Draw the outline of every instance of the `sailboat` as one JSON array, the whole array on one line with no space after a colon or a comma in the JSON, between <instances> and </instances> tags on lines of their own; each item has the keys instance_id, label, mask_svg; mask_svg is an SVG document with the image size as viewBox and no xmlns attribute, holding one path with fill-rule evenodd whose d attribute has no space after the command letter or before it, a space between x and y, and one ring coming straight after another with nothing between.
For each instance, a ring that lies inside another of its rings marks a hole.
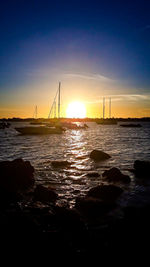
<instances>
[{"instance_id":1,"label":"sailboat","mask_svg":"<svg viewBox=\"0 0 150 267\"><path fill-rule=\"evenodd\" d=\"M64 131L63 127L62 127L58 125L53 125L41 123L44 125L38 126L29 126L25 127L15 128L18 132L24 135L35 135L52 134L62 134ZM58 118L60 118L60 88L61 84L59 81L59 86L55 97L48 117L49 119L54 108L55 116L56 114L56 98L58 95ZM36 107L36 116L37 114L37 105Z\"/></svg>"},{"instance_id":2,"label":"sailboat","mask_svg":"<svg viewBox=\"0 0 150 267\"><path fill-rule=\"evenodd\" d=\"M59 82L59 84L58 89L54 98L53 103L50 109L49 116L48 114L48 119L52 118L52 115L54 115L53 118L56 118L56 101L58 97L58 119L60 119L60 94L61 82Z\"/></svg>"},{"instance_id":3,"label":"sailboat","mask_svg":"<svg viewBox=\"0 0 150 267\"><path fill-rule=\"evenodd\" d=\"M31 125L41 125L44 123L40 122L42 121L37 118L38 110L37 105L36 105L34 110L33 117L33 121L30 122Z\"/></svg>"},{"instance_id":4,"label":"sailboat","mask_svg":"<svg viewBox=\"0 0 150 267\"><path fill-rule=\"evenodd\" d=\"M28 126L30 127L25 127L15 128L20 134L27 135L36 135L51 134L61 134L63 133L63 129L55 127L41 126L33 127L35 126Z\"/></svg>"}]
</instances>

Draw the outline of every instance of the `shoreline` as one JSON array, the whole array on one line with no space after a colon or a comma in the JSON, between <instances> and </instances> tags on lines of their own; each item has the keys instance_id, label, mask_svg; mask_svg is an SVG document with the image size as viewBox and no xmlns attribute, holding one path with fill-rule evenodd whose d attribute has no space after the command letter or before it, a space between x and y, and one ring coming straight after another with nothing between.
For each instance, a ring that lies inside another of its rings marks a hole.
<instances>
[{"instance_id":1,"label":"shoreline","mask_svg":"<svg viewBox=\"0 0 150 267\"><path fill-rule=\"evenodd\" d=\"M150 122L150 117L131 118L125 118L113 117L111 118L104 118L106 119L100 118L59 118L61 119L54 118L50 119L46 118L36 118L38 119L32 118L0 118L0 121L20 122L37 122L54 122L59 121L66 122L108 122L114 121L112 122L136 122L141 121L146 122Z\"/></svg>"}]
</instances>

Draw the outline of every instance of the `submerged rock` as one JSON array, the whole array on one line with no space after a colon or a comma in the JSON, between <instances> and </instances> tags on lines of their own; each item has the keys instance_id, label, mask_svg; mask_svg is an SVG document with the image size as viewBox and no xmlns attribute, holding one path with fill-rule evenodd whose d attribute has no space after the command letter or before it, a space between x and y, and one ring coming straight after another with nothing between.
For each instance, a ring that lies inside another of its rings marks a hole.
<instances>
[{"instance_id":1,"label":"submerged rock","mask_svg":"<svg viewBox=\"0 0 150 267\"><path fill-rule=\"evenodd\" d=\"M52 161L51 164L54 168L66 168L70 167L71 163L67 161L54 160L56 161Z\"/></svg>"},{"instance_id":2,"label":"submerged rock","mask_svg":"<svg viewBox=\"0 0 150 267\"><path fill-rule=\"evenodd\" d=\"M102 174L104 178L105 176L106 178L109 182L119 182L126 183L130 183L131 180L129 176L127 175L125 175L117 168L114 167L110 169L103 172L105 173Z\"/></svg>"},{"instance_id":3,"label":"submerged rock","mask_svg":"<svg viewBox=\"0 0 150 267\"><path fill-rule=\"evenodd\" d=\"M101 185L94 187L89 190L87 194L88 197L92 197L95 198L100 199L107 202L112 202L116 200L121 194L123 191L123 189L117 186L113 185Z\"/></svg>"},{"instance_id":4,"label":"submerged rock","mask_svg":"<svg viewBox=\"0 0 150 267\"><path fill-rule=\"evenodd\" d=\"M33 185L35 181L33 173L34 173L34 169L32 165L31 165L29 161L25 161L21 159L16 159L12 161L6 161L0 162L0 189L5 191L8 192L15 192L27 190L29 188Z\"/></svg>"},{"instance_id":5,"label":"submerged rock","mask_svg":"<svg viewBox=\"0 0 150 267\"><path fill-rule=\"evenodd\" d=\"M148 177L150 178L150 161L146 161L136 160L134 163L134 171L135 175L139 178L143 178Z\"/></svg>"},{"instance_id":6,"label":"submerged rock","mask_svg":"<svg viewBox=\"0 0 150 267\"><path fill-rule=\"evenodd\" d=\"M56 192L55 192L53 188L49 187L46 187L42 185L37 185L35 189L34 194L35 200L37 200L45 203L46 202L55 202L58 196Z\"/></svg>"},{"instance_id":7,"label":"submerged rock","mask_svg":"<svg viewBox=\"0 0 150 267\"><path fill-rule=\"evenodd\" d=\"M90 154L90 158L97 161L102 161L110 158L112 157L108 154L102 151L98 150L93 150Z\"/></svg>"}]
</instances>

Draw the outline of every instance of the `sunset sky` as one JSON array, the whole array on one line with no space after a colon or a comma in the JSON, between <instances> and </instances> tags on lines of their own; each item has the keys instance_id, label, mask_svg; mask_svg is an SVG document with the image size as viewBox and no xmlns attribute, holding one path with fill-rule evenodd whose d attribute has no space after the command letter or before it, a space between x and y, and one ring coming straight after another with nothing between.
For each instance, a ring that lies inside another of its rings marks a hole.
<instances>
[{"instance_id":1,"label":"sunset sky","mask_svg":"<svg viewBox=\"0 0 150 267\"><path fill-rule=\"evenodd\" d=\"M102 117L102 97L112 97L112 116L117 117L139 117L150 116L150 1L106 1L90 1L36 0L6 0L0 2L0 113L0 117L33 117L35 104L38 106L38 117L47 117L60 80L61 82L61 116L66 116L66 110L69 103L73 101L81 101L86 107L86 116L91 117ZM108 109L108 103L106 103L106 117Z\"/></svg>"}]
</instances>

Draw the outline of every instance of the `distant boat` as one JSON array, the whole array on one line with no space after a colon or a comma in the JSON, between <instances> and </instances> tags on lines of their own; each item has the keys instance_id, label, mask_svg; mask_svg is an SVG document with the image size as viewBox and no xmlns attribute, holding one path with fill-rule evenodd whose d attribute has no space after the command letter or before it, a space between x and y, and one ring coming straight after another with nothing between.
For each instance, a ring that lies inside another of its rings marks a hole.
<instances>
[{"instance_id":1,"label":"distant boat","mask_svg":"<svg viewBox=\"0 0 150 267\"><path fill-rule=\"evenodd\" d=\"M43 125L43 123L41 122L35 121L30 122L31 125Z\"/></svg>"},{"instance_id":2,"label":"distant boat","mask_svg":"<svg viewBox=\"0 0 150 267\"><path fill-rule=\"evenodd\" d=\"M117 121L113 119L107 119L109 120L106 119L102 120L104 119L100 120L97 120L96 123L100 125L113 125L117 124Z\"/></svg>"},{"instance_id":3,"label":"distant boat","mask_svg":"<svg viewBox=\"0 0 150 267\"><path fill-rule=\"evenodd\" d=\"M34 110L33 117L33 121L30 122L31 125L41 125L44 124L40 121L42 120L37 119L38 109L37 110L37 105L36 105Z\"/></svg>"},{"instance_id":4,"label":"distant boat","mask_svg":"<svg viewBox=\"0 0 150 267\"><path fill-rule=\"evenodd\" d=\"M61 134L65 131L61 128L49 127L44 126L32 127L28 126L30 127L25 127L15 128L16 130L17 131L22 134L25 135L37 135L52 134Z\"/></svg>"},{"instance_id":5,"label":"distant boat","mask_svg":"<svg viewBox=\"0 0 150 267\"><path fill-rule=\"evenodd\" d=\"M142 127L142 125L140 124L120 124L121 127Z\"/></svg>"},{"instance_id":6,"label":"distant boat","mask_svg":"<svg viewBox=\"0 0 150 267\"><path fill-rule=\"evenodd\" d=\"M61 122L60 125L65 128L73 130L77 130L84 129L88 128L87 124L79 125L78 125L74 123L68 122Z\"/></svg>"}]
</instances>

